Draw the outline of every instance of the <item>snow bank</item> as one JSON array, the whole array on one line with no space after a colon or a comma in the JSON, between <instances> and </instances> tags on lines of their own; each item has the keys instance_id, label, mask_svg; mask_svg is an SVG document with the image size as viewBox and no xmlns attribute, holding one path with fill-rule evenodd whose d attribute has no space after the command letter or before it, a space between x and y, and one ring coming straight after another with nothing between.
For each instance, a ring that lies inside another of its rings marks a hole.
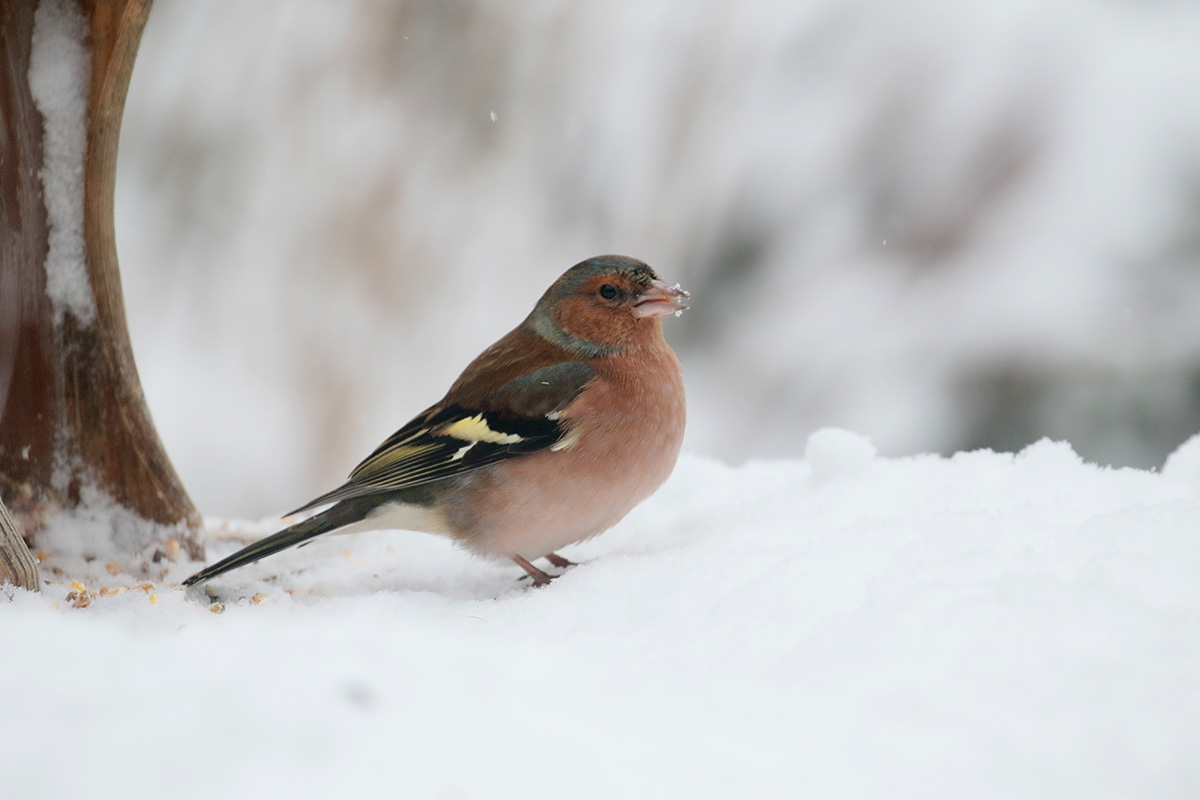
<instances>
[{"instance_id":1,"label":"snow bank","mask_svg":"<svg viewBox=\"0 0 1200 800\"><path fill-rule=\"evenodd\" d=\"M981 452L887 460L856 434L825 430L811 438L806 461L753 462L737 468L695 457L685 457L671 481L615 530L566 554L583 563L544 590L526 590L515 566L474 561L436 538L400 532L335 537L246 568L187 596L172 585L195 565L159 561L114 577L98 562L74 564L37 595L18 592L0 607L0 682L22 690L5 698L0 737L6 791L23 798L171 793L171 797L286 796L522 797L549 791L570 797L1195 797L1200 787L1200 501L1200 436L1181 447L1161 474L1085 464L1066 444L1042 441L1016 455ZM66 601L70 578L83 579L94 599L80 610ZM100 587L147 580L145 587L99 597ZM220 557L235 545L217 541L209 557Z\"/></svg>"}]
</instances>

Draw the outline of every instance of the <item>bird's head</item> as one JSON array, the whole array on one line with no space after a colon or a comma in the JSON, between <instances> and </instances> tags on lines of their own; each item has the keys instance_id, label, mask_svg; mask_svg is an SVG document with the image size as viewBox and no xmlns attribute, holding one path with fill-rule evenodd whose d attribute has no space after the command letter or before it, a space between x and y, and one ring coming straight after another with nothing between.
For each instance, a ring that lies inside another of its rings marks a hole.
<instances>
[{"instance_id":1,"label":"bird's head","mask_svg":"<svg viewBox=\"0 0 1200 800\"><path fill-rule=\"evenodd\" d=\"M686 309L689 293L679 288L668 286L646 263L624 256L606 255L591 258L571 267L546 291L525 322L542 337L589 357L611 355L656 343L661 336L660 316Z\"/></svg>"}]
</instances>

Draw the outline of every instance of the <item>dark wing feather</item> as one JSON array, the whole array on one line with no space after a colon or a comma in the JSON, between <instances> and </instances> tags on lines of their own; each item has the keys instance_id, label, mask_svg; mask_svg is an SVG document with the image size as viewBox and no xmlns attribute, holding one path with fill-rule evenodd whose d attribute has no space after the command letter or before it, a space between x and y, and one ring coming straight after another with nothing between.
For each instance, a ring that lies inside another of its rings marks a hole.
<instances>
[{"instance_id":1,"label":"dark wing feather","mask_svg":"<svg viewBox=\"0 0 1200 800\"><path fill-rule=\"evenodd\" d=\"M557 415L577 397L595 373L585 362L569 361L534 371L510 380L485 398L486 411L443 401L422 413L386 440L352 472L347 483L319 497L291 513L338 501L383 492L392 492L473 471L487 465L553 446L566 432Z\"/></svg>"}]
</instances>

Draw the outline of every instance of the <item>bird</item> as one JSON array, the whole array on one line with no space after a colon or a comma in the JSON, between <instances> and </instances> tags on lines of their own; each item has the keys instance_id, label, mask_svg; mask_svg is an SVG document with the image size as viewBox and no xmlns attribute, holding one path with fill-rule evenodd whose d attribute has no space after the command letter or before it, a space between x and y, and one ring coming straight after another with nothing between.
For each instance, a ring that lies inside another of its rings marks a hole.
<instances>
[{"instance_id":1,"label":"bird","mask_svg":"<svg viewBox=\"0 0 1200 800\"><path fill-rule=\"evenodd\" d=\"M324 534L374 529L403 529L443 535L471 553L491 559L512 559L539 588L557 577L533 565L539 557L560 569L575 565L555 551L609 530L664 483L675 467L685 430L686 404L680 361L663 336L662 317L688 309L689 292L664 282L648 264L627 256L602 254L573 265L548 288L522 322L472 360L443 397L387 438L351 472L348 481L284 516L323 509L189 576L182 584L192 586Z\"/></svg>"}]
</instances>

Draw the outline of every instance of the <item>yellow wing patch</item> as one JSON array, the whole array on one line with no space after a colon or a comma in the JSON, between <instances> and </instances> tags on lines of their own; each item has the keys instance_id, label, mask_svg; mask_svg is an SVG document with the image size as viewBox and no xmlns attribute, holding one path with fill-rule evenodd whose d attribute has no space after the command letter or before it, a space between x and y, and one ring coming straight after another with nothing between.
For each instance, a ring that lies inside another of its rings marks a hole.
<instances>
[{"instance_id":1,"label":"yellow wing patch","mask_svg":"<svg viewBox=\"0 0 1200 800\"><path fill-rule=\"evenodd\" d=\"M367 471L375 472L405 461L409 460L438 449L438 445L435 443L418 445L400 445L381 451L373 457L364 462L352 473L352 477Z\"/></svg>"},{"instance_id":2,"label":"yellow wing patch","mask_svg":"<svg viewBox=\"0 0 1200 800\"><path fill-rule=\"evenodd\" d=\"M474 413L453 405L442 408L431 408L390 437L353 471L344 485L317 498L299 510L383 491L399 490L469 472L505 459L553 446L557 451L575 446L579 434L569 435L562 442L563 432L557 423L558 412L553 411L545 416L505 419L496 423L519 433L493 429L484 413Z\"/></svg>"},{"instance_id":3,"label":"yellow wing patch","mask_svg":"<svg viewBox=\"0 0 1200 800\"><path fill-rule=\"evenodd\" d=\"M437 432L441 435L447 435L466 442L483 442L507 445L521 442L525 438L517 434L506 434L492 430L485 419L482 413L474 416L460 419Z\"/></svg>"}]
</instances>

